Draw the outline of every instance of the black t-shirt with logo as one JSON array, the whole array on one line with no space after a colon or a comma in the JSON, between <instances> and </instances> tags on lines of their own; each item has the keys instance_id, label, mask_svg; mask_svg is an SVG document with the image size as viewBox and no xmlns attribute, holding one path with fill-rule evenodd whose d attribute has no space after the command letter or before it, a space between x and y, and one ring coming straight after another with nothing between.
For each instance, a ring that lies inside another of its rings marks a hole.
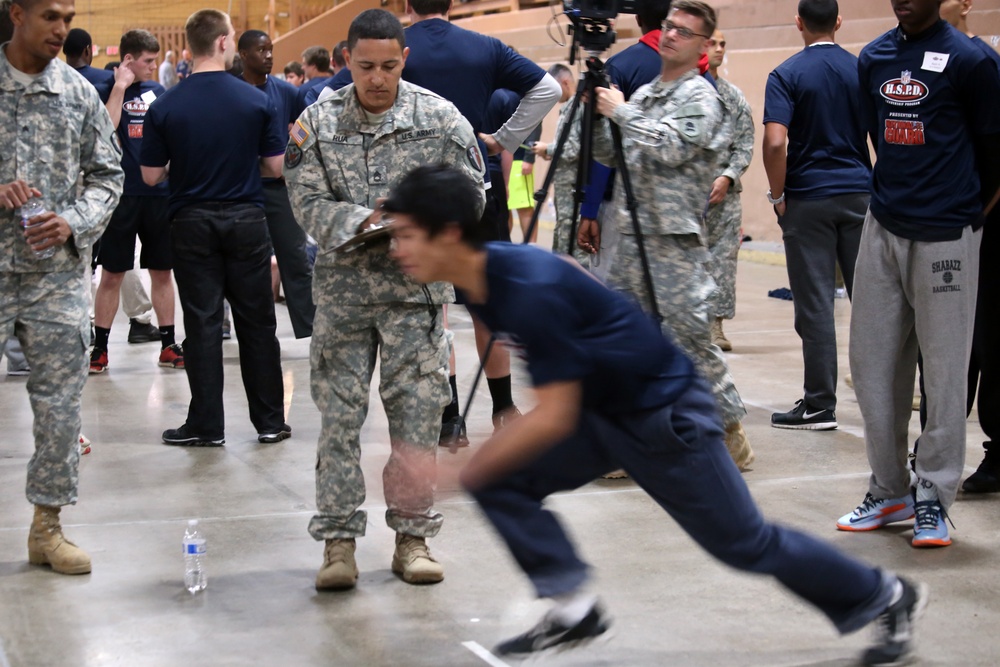
<instances>
[{"instance_id":1,"label":"black t-shirt with logo","mask_svg":"<svg viewBox=\"0 0 1000 667\"><path fill-rule=\"evenodd\" d=\"M873 214L890 233L915 241L942 241L959 239L965 226L981 226L980 180L976 168L975 144L983 137L1000 133L1000 78L995 65L969 38L942 20L918 36L908 36L897 27L865 46L858 61L865 125L876 144L877 160L874 167L871 206Z\"/></svg>"},{"instance_id":2,"label":"black t-shirt with logo","mask_svg":"<svg viewBox=\"0 0 1000 667\"><path fill-rule=\"evenodd\" d=\"M139 160L144 130L144 121L150 104L167 91L156 81L147 81L133 83L124 93L121 117L117 130L118 137L123 150L122 165L125 176L123 194L129 196L168 196L168 187L166 182L151 187L145 184L142 179Z\"/></svg>"}]
</instances>

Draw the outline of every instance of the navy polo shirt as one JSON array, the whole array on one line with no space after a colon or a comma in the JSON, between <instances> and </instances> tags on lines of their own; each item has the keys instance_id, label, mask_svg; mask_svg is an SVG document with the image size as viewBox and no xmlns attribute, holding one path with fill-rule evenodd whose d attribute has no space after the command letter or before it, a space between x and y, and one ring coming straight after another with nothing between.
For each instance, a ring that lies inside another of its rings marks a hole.
<instances>
[{"instance_id":1,"label":"navy polo shirt","mask_svg":"<svg viewBox=\"0 0 1000 667\"><path fill-rule=\"evenodd\" d=\"M1000 133L1000 81L996 66L973 41L942 20L919 35L909 36L897 27L865 46L859 60L859 75L863 96L863 119L877 146L877 158L873 174L871 211L881 224L894 235L916 241L943 241L959 239L965 226L981 226L980 182L976 166L975 145L979 138Z\"/></svg>"},{"instance_id":2,"label":"navy polo shirt","mask_svg":"<svg viewBox=\"0 0 1000 667\"><path fill-rule=\"evenodd\" d=\"M583 407L602 414L619 415L662 407L675 401L696 377L692 362L662 334L657 324L630 301L607 288L575 263L536 247L509 243L486 243L487 302L479 305L465 300L468 310L481 319L512 351L524 357L534 386L578 380L583 384Z\"/></svg>"},{"instance_id":3,"label":"navy polo shirt","mask_svg":"<svg viewBox=\"0 0 1000 667\"><path fill-rule=\"evenodd\" d=\"M170 163L170 216L183 207L206 202L246 202L263 206L264 200L258 158L284 154L287 141L287 125L278 118L265 94L226 72L203 72L190 75L183 83L168 90L150 105L146 115L140 162L144 166L161 167Z\"/></svg>"},{"instance_id":4,"label":"navy polo shirt","mask_svg":"<svg viewBox=\"0 0 1000 667\"><path fill-rule=\"evenodd\" d=\"M124 92L121 116L117 131L123 154L121 163L125 176L123 194L129 196L168 196L168 187L166 182L151 187L143 183L140 166L140 154L143 141L146 115L150 104L166 92L165 88L155 81L135 82Z\"/></svg>"},{"instance_id":5,"label":"navy polo shirt","mask_svg":"<svg viewBox=\"0 0 1000 667\"><path fill-rule=\"evenodd\" d=\"M847 194L869 192L871 168L866 132L861 117L861 93L858 80L858 59L837 44L817 44L806 48L785 61L769 74L766 87L763 123L779 123L788 129L787 166L785 185L786 197L793 199L822 199Z\"/></svg>"}]
</instances>

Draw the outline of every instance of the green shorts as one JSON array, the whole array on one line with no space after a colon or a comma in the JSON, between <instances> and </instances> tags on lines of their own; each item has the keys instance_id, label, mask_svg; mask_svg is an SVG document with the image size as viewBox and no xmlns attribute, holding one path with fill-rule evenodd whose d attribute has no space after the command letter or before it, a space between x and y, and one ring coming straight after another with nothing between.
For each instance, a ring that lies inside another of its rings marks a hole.
<instances>
[{"instance_id":1,"label":"green shorts","mask_svg":"<svg viewBox=\"0 0 1000 667\"><path fill-rule=\"evenodd\" d=\"M534 209L534 173L525 176L521 173L523 161L517 160L512 163L508 188L508 208L512 211L518 209Z\"/></svg>"}]
</instances>

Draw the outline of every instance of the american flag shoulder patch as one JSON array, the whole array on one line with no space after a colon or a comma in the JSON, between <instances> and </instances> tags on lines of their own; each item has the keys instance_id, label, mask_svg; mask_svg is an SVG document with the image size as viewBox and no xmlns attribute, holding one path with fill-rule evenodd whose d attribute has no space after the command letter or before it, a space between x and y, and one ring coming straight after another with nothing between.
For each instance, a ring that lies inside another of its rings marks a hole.
<instances>
[{"instance_id":1,"label":"american flag shoulder patch","mask_svg":"<svg viewBox=\"0 0 1000 667\"><path fill-rule=\"evenodd\" d=\"M297 146L301 147L303 143L307 140L310 135L309 131L302 125L301 121L297 120L290 131L290 138L295 142Z\"/></svg>"}]
</instances>

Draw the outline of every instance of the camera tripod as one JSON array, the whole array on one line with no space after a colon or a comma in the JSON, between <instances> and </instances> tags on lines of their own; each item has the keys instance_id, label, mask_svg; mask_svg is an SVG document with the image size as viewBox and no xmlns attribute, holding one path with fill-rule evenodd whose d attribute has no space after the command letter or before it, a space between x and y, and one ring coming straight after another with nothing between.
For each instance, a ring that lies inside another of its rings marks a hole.
<instances>
[{"instance_id":1,"label":"camera tripod","mask_svg":"<svg viewBox=\"0 0 1000 667\"><path fill-rule=\"evenodd\" d=\"M571 255L576 242L580 208L590 176L590 165L592 157L592 139L596 106L596 88L611 86L605 74L603 62L594 53L590 53L584 62L586 68L582 75L568 113L568 121L563 124L552 155L552 166L548 171L541 187L534 193L535 207L523 243L531 239L538 223L541 207L554 180L560 159L582 103L583 109L580 150L574 189L572 220L567 249L557 249ZM638 203L634 195L631 179L624 156L620 128L609 120L616 165L622 184L642 267L644 284L650 298L651 314L658 327L662 326L663 318L658 307L642 231L637 214ZM456 453L460 430L467 419L477 389L496 339L493 334L486 348L479 368L462 412L462 423L455 426L449 440L450 453Z\"/></svg>"}]
</instances>

